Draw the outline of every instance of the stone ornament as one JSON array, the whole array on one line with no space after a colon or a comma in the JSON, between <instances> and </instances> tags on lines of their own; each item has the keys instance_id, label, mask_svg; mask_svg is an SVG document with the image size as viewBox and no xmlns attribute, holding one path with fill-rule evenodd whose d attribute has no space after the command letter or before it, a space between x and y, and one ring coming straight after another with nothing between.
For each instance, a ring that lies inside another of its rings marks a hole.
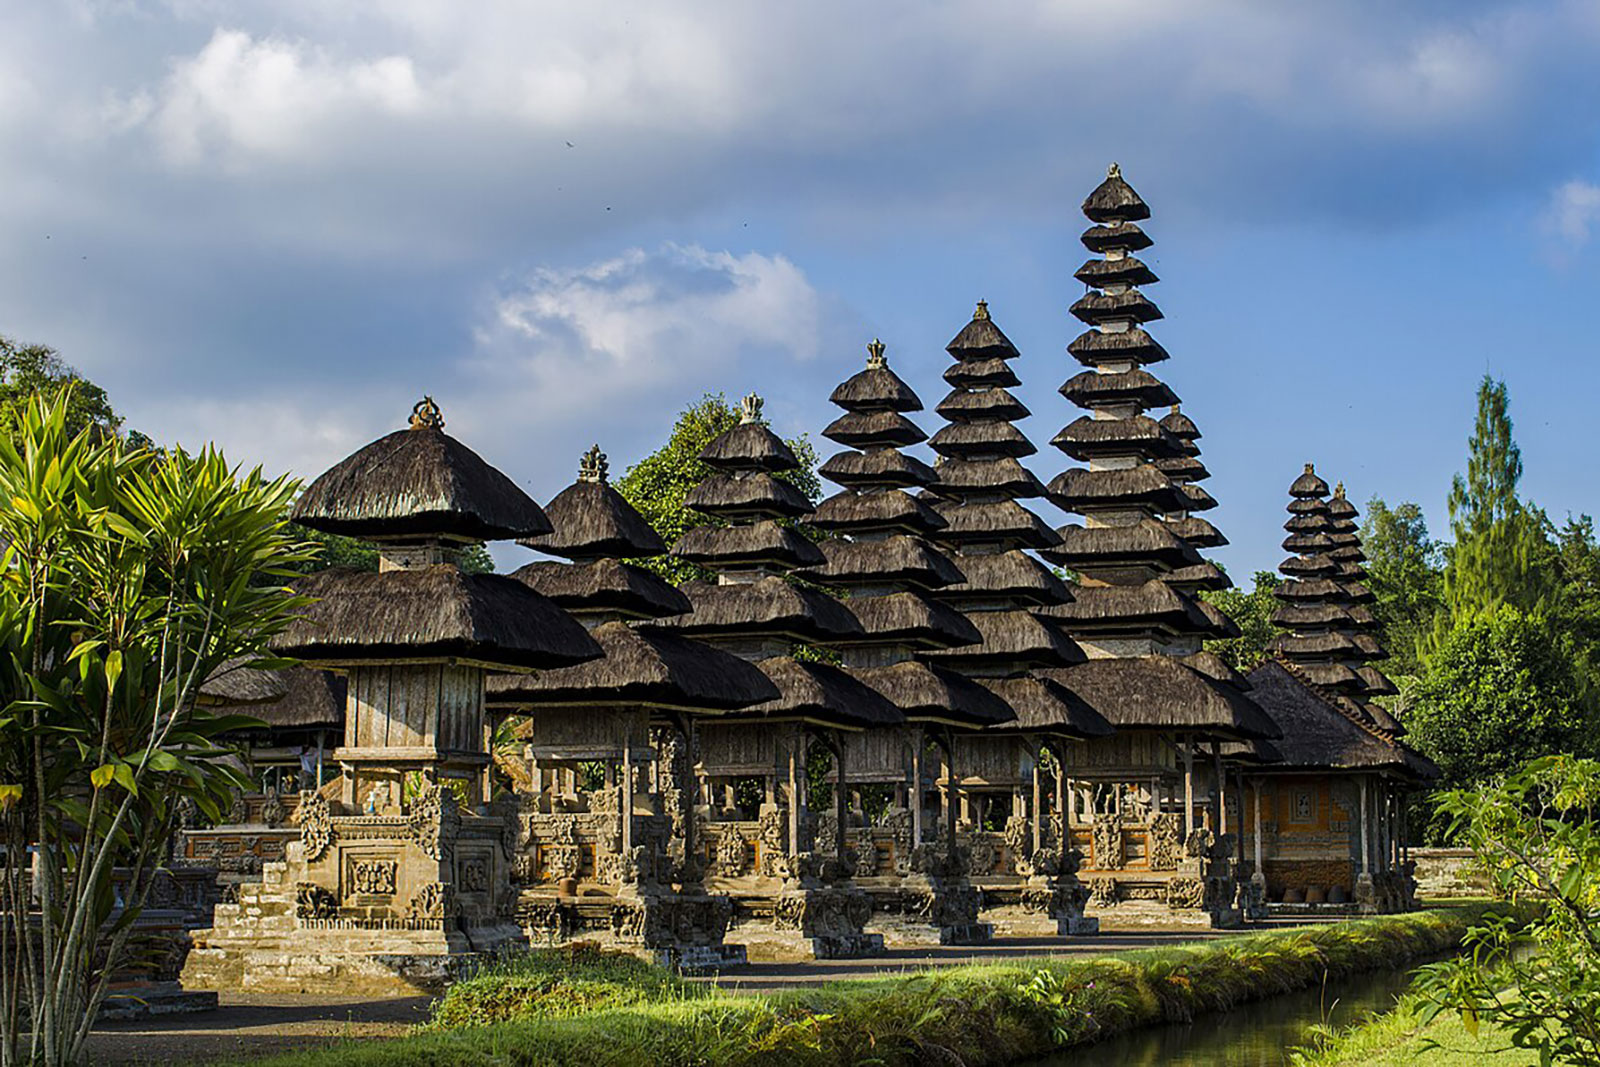
<instances>
[{"instance_id":1,"label":"stone ornament","mask_svg":"<svg viewBox=\"0 0 1600 1067\"><path fill-rule=\"evenodd\" d=\"M354 860L351 864L351 885L353 892L359 895L383 895L392 896L396 891L397 884L398 864L393 860Z\"/></svg>"},{"instance_id":2,"label":"stone ornament","mask_svg":"<svg viewBox=\"0 0 1600 1067\"><path fill-rule=\"evenodd\" d=\"M300 833L304 859L308 862L315 862L324 854L332 842L334 833L331 810L328 800L318 793L305 793L302 798L298 811L300 822Z\"/></svg>"},{"instance_id":3,"label":"stone ornament","mask_svg":"<svg viewBox=\"0 0 1600 1067\"><path fill-rule=\"evenodd\" d=\"M298 919L307 920L326 920L338 918L339 903L335 894L326 888L312 883L302 882L296 884L296 899L295 914Z\"/></svg>"},{"instance_id":4,"label":"stone ornament","mask_svg":"<svg viewBox=\"0 0 1600 1067\"><path fill-rule=\"evenodd\" d=\"M411 835L420 849L432 859L444 862L453 858L455 842L460 828L459 802L455 792L436 783L432 783L414 800L408 820Z\"/></svg>"}]
</instances>

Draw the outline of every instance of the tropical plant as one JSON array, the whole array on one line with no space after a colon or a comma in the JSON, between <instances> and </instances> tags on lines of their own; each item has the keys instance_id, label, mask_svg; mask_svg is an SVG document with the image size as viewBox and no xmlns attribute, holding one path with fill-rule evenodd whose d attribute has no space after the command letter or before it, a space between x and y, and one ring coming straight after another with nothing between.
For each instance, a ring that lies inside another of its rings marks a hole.
<instances>
[{"instance_id":1,"label":"tropical plant","mask_svg":"<svg viewBox=\"0 0 1600 1067\"><path fill-rule=\"evenodd\" d=\"M22 344L0 335L0 435L14 438L23 412L31 399L40 394L52 395L67 384L74 386L68 395L66 418L68 431L72 433L90 427L103 434L116 433L123 421L113 409L105 390L81 376L77 370L65 363L54 349L41 344Z\"/></svg>"},{"instance_id":2,"label":"tropical plant","mask_svg":"<svg viewBox=\"0 0 1600 1067\"><path fill-rule=\"evenodd\" d=\"M1246 592L1238 588L1202 592L1203 599L1219 609L1240 627L1240 637L1206 641L1205 648L1223 659L1234 669L1242 671L1252 668L1266 655L1277 632L1270 618L1279 605L1273 591L1282 583L1278 576L1267 570L1254 573L1252 591Z\"/></svg>"},{"instance_id":3,"label":"tropical plant","mask_svg":"<svg viewBox=\"0 0 1600 1067\"><path fill-rule=\"evenodd\" d=\"M1421 507L1411 502L1402 502L1392 508L1380 497L1370 499L1359 535L1366 558L1367 584L1376 598L1372 606L1384 646L1391 658L1384 671L1397 679L1420 674L1419 650L1442 604L1442 549L1430 536Z\"/></svg>"},{"instance_id":4,"label":"tropical plant","mask_svg":"<svg viewBox=\"0 0 1600 1067\"><path fill-rule=\"evenodd\" d=\"M1470 1032L1487 1022L1507 1034L1516 1046L1538 1052L1542 1063L1600 1065L1600 820L1600 762L1559 754L1534 761L1514 773L1485 786L1448 792L1440 798L1439 810L1451 819L1454 833L1471 846L1501 896L1540 905L1533 918L1519 923L1504 915L1488 914L1468 934L1466 956L1423 968L1417 988L1429 1000L1428 1020L1445 1011L1457 1011Z\"/></svg>"},{"instance_id":5,"label":"tropical plant","mask_svg":"<svg viewBox=\"0 0 1600 1067\"><path fill-rule=\"evenodd\" d=\"M14 438L0 437L0 536L7 545L0 579L0 1065L80 1063L90 1026L114 976L126 965L136 922L158 876L179 809L191 804L209 818L220 819L225 798L248 783L221 758L230 754L218 738L252 721L214 712L196 702L203 682L237 666L276 667L261 651L304 602L287 591L283 579L310 552L287 531L285 512L296 485L232 469L217 451L155 453L86 427L74 431L71 385L22 404Z\"/></svg>"}]
</instances>

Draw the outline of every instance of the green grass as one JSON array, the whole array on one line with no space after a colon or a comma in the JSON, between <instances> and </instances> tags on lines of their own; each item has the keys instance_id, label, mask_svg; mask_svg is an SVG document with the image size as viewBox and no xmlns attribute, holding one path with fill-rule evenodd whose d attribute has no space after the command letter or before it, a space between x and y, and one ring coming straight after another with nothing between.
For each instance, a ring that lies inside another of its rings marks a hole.
<instances>
[{"instance_id":1,"label":"green grass","mask_svg":"<svg viewBox=\"0 0 1600 1067\"><path fill-rule=\"evenodd\" d=\"M653 1065L839 1064L1003 1064L1094 1041L1135 1027L1177 1021L1361 971L1388 968L1453 949L1481 908L1454 908L1281 931L1177 947L1086 959L1040 958L845 981L768 996L749 996L690 986L651 968L591 950L531 954L455 986L438 1005L434 1022L408 1038L294 1054L265 1061L273 1067L410 1067L414 1065Z\"/></svg>"},{"instance_id":2,"label":"green grass","mask_svg":"<svg viewBox=\"0 0 1600 1067\"><path fill-rule=\"evenodd\" d=\"M1312 1046L1296 1052L1291 1061L1298 1067L1336 1067L1360 1063L1361 1067L1415 1067L1421 1063L1431 1067L1535 1067L1539 1061L1537 1053L1514 1049L1506 1033L1484 1024L1474 1035L1456 1014L1442 1014L1426 1025L1422 1020L1423 999L1416 994L1406 994L1391 1011L1350 1028L1331 1033Z\"/></svg>"}]
</instances>

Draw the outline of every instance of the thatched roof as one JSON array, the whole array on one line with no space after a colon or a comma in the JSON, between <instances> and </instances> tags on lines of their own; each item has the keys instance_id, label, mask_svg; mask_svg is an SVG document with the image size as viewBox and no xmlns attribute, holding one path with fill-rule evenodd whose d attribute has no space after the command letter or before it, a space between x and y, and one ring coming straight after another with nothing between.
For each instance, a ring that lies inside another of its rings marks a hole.
<instances>
[{"instance_id":1,"label":"thatched roof","mask_svg":"<svg viewBox=\"0 0 1600 1067\"><path fill-rule=\"evenodd\" d=\"M265 704L281 700L287 693L287 682L283 671L258 669L245 666L254 657L236 657L225 662L200 684L197 691L198 703L213 706L244 706Z\"/></svg>"},{"instance_id":2,"label":"thatched roof","mask_svg":"<svg viewBox=\"0 0 1600 1067\"><path fill-rule=\"evenodd\" d=\"M1091 329L1081 334L1068 345L1068 352L1081 363L1091 366L1107 363L1130 361L1141 364L1151 364L1169 358L1166 350L1143 329L1136 326L1124 331L1114 332Z\"/></svg>"},{"instance_id":3,"label":"thatched roof","mask_svg":"<svg viewBox=\"0 0 1600 1067\"><path fill-rule=\"evenodd\" d=\"M1289 603L1278 607L1268 619L1274 625L1289 629L1299 630L1331 627L1352 621L1348 610L1338 605L1323 603Z\"/></svg>"},{"instance_id":4,"label":"thatched roof","mask_svg":"<svg viewBox=\"0 0 1600 1067\"><path fill-rule=\"evenodd\" d=\"M852 541L833 539L819 544L825 562L805 569L802 577L826 585L861 586L908 585L930 588L952 585L963 580L963 573L947 558L916 537L901 534L879 539Z\"/></svg>"},{"instance_id":5,"label":"thatched roof","mask_svg":"<svg viewBox=\"0 0 1600 1067\"><path fill-rule=\"evenodd\" d=\"M1203 436L1198 427L1190 417L1174 406L1160 421L1161 427L1174 436L1187 441L1193 441Z\"/></svg>"},{"instance_id":6,"label":"thatched roof","mask_svg":"<svg viewBox=\"0 0 1600 1067\"><path fill-rule=\"evenodd\" d=\"M1077 300L1069 309L1072 315L1088 325L1095 326L1117 321L1129 321L1142 324L1163 318L1163 314L1154 302L1136 289L1114 294L1092 291Z\"/></svg>"},{"instance_id":7,"label":"thatched roof","mask_svg":"<svg viewBox=\"0 0 1600 1067\"><path fill-rule=\"evenodd\" d=\"M1206 489L1191 481L1180 486L1182 492L1186 498L1186 504L1184 510L1192 512L1196 511L1213 510L1217 505L1217 501Z\"/></svg>"},{"instance_id":8,"label":"thatched roof","mask_svg":"<svg viewBox=\"0 0 1600 1067\"><path fill-rule=\"evenodd\" d=\"M1117 729L1154 729L1193 732L1220 739L1278 739L1280 730L1246 693L1209 677L1171 656L1151 656L1092 659L1071 668L1039 672L1072 691Z\"/></svg>"},{"instance_id":9,"label":"thatched roof","mask_svg":"<svg viewBox=\"0 0 1600 1067\"><path fill-rule=\"evenodd\" d=\"M746 707L776 698L779 693L764 672L741 658L685 636L656 630L638 630L620 621L602 624L590 632L605 656L580 665L532 673L491 675L486 681L486 703L496 707L537 707L564 704L600 704L617 707L649 705L717 711Z\"/></svg>"},{"instance_id":10,"label":"thatched roof","mask_svg":"<svg viewBox=\"0 0 1600 1067\"><path fill-rule=\"evenodd\" d=\"M1220 609L1207 601L1195 597L1190 599L1190 606L1199 628L1195 631L1205 637L1216 639L1232 639L1242 635L1242 631L1234 620Z\"/></svg>"},{"instance_id":11,"label":"thatched roof","mask_svg":"<svg viewBox=\"0 0 1600 1067\"><path fill-rule=\"evenodd\" d=\"M1313 497L1292 499L1285 509L1292 514L1320 514L1325 516L1326 510L1326 503L1320 499Z\"/></svg>"},{"instance_id":12,"label":"thatched roof","mask_svg":"<svg viewBox=\"0 0 1600 1067\"><path fill-rule=\"evenodd\" d=\"M1002 386L979 390L958 388L951 391L937 406L935 410L941 416L951 421L1016 421L1030 416L1030 410Z\"/></svg>"},{"instance_id":13,"label":"thatched roof","mask_svg":"<svg viewBox=\"0 0 1600 1067\"><path fill-rule=\"evenodd\" d=\"M849 411L879 411L912 412L922 410L922 403L913 389L908 385L884 362L859 371L835 388L829 398L832 403Z\"/></svg>"},{"instance_id":14,"label":"thatched roof","mask_svg":"<svg viewBox=\"0 0 1600 1067\"><path fill-rule=\"evenodd\" d=\"M936 432L929 444L939 455L966 458L976 455L997 455L1021 457L1033 454L1038 450L1020 429L1008 422L1000 421L948 423Z\"/></svg>"},{"instance_id":15,"label":"thatched roof","mask_svg":"<svg viewBox=\"0 0 1600 1067\"><path fill-rule=\"evenodd\" d=\"M1377 728L1386 732L1392 737L1404 736L1407 732L1403 725L1385 709L1374 701L1364 700L1360 704L1364 714L1368 716Z\"/></svg>"},{"instance_id":16,"label":"thatched roof","mask_svg":"<svg viewBox=\"0 0 1600 1067\"><path fill-rule=\"evenodd\" d=\"M1264 740L1252 740L1248 741L1231 741L1220 743L1219 750L1224 759L1231 762L1260 767L1282 763L1283 759L1280 749L1272 743Z\"/></svg>"},{"instance_id":17,"label":"thatched roof","mask_svg":"<svg viewBox=\"0 0 1600 1067\"><path fill-rule=\"evenodd\" d=\"M1141 507L1162 511L1178 511L1187 509L1188 500L1179 486L1152 465L1141 464L1132 468L1111 470L1093 470L1086 468L1071 468L1056 476L1048 485L1052 501L1064 511L1085 512L1099 509Z\"/></svg>"},{"instance_id":18,"label":"thatched roof","mask_svg":"<svg viewBox=\"0 0 1600 1067\"><path fill-rule=\"evenodd\" d=\"M1074 588L1072 601L1049 609L1048 614L1074 632L1095 633L1122 630L1144 630L1155 627L1186 631L1194 620L1190 597L1157 578L1138 585L1081 585Z\"/></svg>"},{"instance_id":19,"label":"thatched roof","mask_svg":"<svg viewBox=\"0 0 1600 1067\"><path fill-rule=\"evenodd\" d=\"M926 463L891 449L882 449L869 452L845 452L836 454L820 466L818 472L822 477L841 485L853 488L904 487L932 484L938 477Z\"/></svg>"},{"instance_id":20,"label":"thatched roof","mask_svg":"<svg viewBox=\"0 0 1600 1067\"><path fill-rule=\"evenodd\" d=\"M959 496L978 492L1015 498L1031 498L1045 495L1045 488L1035 475L1014 458L1006 457L984 460L968 460L941 456L934 468L937 478L934 491L945 496Z\"/></svg>"},{"instance_id":21,"label":"thatched roof","mask_svg":"<svg viewBox=\"0 0 1600 1067\"><path fill-rule=\"evenodd\" d=\"M973 543L1001 543L1015 547L1045 549L1057 544L1060 539L1039 517L1022 505L1012 500L981 502L966 502L958 500L941 500L933 506L946 525L939 535L941 542L959 545Z\"/></svg>"},{"instance_id":22,"label":"thatched roof","mask_svg":"<svg viewBox=\"0 0 1600 1067\"><path fill-rule=\"evenodd\" d=\"M983 727L1010 723L1016 716L1008 704L982 685L946 668L914 661L905 661L893 665L849 668L852 675L884 696L897 707L908 722L941 723L967 727Z\"/></svg>"},{"instance_id":23,"label":"thatched roof","mask_svg":"<svg viewBox=\"0 0 1600 1067\"><path fill-rule=\"evenodd\" d=\"M947 664L957 670L975 672L987 669L1022 670L1031 667L1063 666L1081 661L1084 653L1058 629L1027 610L1006 611L973 611L966 615L982 636L982 643L928 654L932 662Z\"/></svg>"},{"instance_id":24,"label":"thatched roof","mask_svg":"<svg viewBox=\"0 0 1600 1067\"><path fill-rule=\"evenodd\" d=\"M1341 663L1297 662L1293 665L1307 681L1316 685L1349 692L1360 692L1363 688L1363 683L1351 668Z\"/></svg>"},{"instance_id":25,"label":"thatched roof","mask_svg":"<svg viewBox=\"0 0 1600 1067\"><path fill-rule=\"evenodd\" d=\"M549 554L580 560L591 560L609 556L648 557L665 553L666 546L654 529L613 487L602 481L579 480L560 492L545 509L554 531L540 536L523 539L521 544Z\"/></svg>"},{"instance_id":26,"label":"thatched roof","mask_svg":"<svg viewBox=\"0 0 1600 1067\"><path fill-rule=\"evenodd\" d=\"M274 642L275 650L314 665L349 665L371 660L426 661L460 659L498 665L507 669L556 667L582 662L601 654L582 626L559 607L520 581L496 574L467 574L452 565L375 573L332 568L295 580L296 591L316 599Z\"/></svg>"},{"instance_id":27,"label":"thatched roof","mask_svg":"<svg viewBox=\"0 0 1600 1067\"><path fill-rule=\"evenodd\" d=\"M947 367L942 376L947 383L954 387L963 388L986 387L1013 387L1020 384L1020 380L1005 358L965 358Z\"/></svg>"},{"instance_id":28,"label":"thatched roof","mask_svg":"<svg viewBox=\"0 0 1600 1067\"><path fill-rule=\"evenodd\" d=\"M306 667L292 667L276 673L282 681L283 694L274 702L253 705L247 714L266 723L270 729L299 729L342 726L346 707L347 679L345 675Z\"/></svg>"},{"instance_id":29,"label":"thatched roof","mask_svg":"<svg viewBox=\"0 0 1600 1067\"><path fill-rule=\"evenodd\" d=\"M1291 484L1289 491L1291 496L1299 499L1318 498L1326 496L1329 490L1326 482L1315 474L1313 464L1306 463L1302 474Z\"/></svg>"},{"instance_id":30,"label":"thatched roof","mask_svg":"<svg viewBox=\"0 0 1600 1067\"><path fill-rule=\"evenodd\" d=\"M1202 560L1201 562L1178 568L1162 576L1168 584L1185 589L1221 590L1232 588L1233 584L1230 578L1212 563Z\"/></svg>"},{"instance_id":31,"label":"thatched roof","mask_svg":"<svg viewBox=\"0 0 1600 1067\"><path fill-rule=\"evenodd\" d=\"M786 637L797 641L827 644L842 638L859 638L863 633L860 622L842 602L821 591L795 585L774 576L751 583L723 585L699 581L686 582L680 588L694 606L690 614L662 620L652 625L667 627L698 637Z\"/></svg>"},{"instance_id":32,"label":"thatched roof","mask_svg":"<svg viewBox=\"0 0 1600 1067\"><path fill-rule=\"evenodd\" d=\"M1334 547L1327 534L1320 532L1292 532L1281 543L1283 550L1300 554L1324 553Z\"/></svg>"},{"instance_id":33,"label":"thatched roof","mask_svg":"<svg viewBox=\"0 0 1600 1067\"><path fill-rule=\"evenodd\" d=\"M900 529L915 533L925 533L944 528L946 522L931 506L900 489L892 489L881 492L858 492L848 489L828 498L818 505L807 520L808 524L826 531L843 533Z\"/></svg>"},{"instance_id":34,"label":"thatched roof","mask_svg":"<svg viewBox=\"0 0 1600 1067\"><path fill-rule=\"evenodd\" d=\"M743 422L724 432L707 445L697 456L701 461L715 468L728 471L759 470L773 473L797 469L800 465L792 450L765 425L759 422Z\"/></svg>"},{"instance_id":35,"label":"thatched roof","mask_svg":"<svg viewBox=\"0 0 1600 1067\"><path fill-rule=\"evenodd\" d=\"M1132 255L1127 255L1117 259L1092 258L1087 261L1075 272L1074 277L1086 285L1097 288L1118 284L1137 286L1156 283L1159 279L1147 265Z\"/></svg>"},{"instance_id":36,"label":"thatched roof","mask_svg":"<svg viewBox=\"0 0 1600 1067\"><path fill-rule=\"evenodd\" d=\"M1392 769L1425 779L1437 773L1430 762L1361 723L1338 699L1331 699L1283 664L1269 659L1251 671L1252 695L1267 714L1279 725L1283 736L1274 742L1283 757L1283 768L1358 770Z\"/></svg>"},{"instance_id":37,"label":"thatched roof","mask_svg":"<svg viewBox=\"0 0 1600 1067\"><path fill-rule=\"evenodd\" d=\"M1336 488L1334 494L1327 502L1329 516L1354 525L1353 521L1359 514L1359 510L1345 497L1342 482Z\"/></svg>"},{"instance_id":38,"label":"thatched roof","mask_svg":"<svg viewBox=\"0 0 1600 1067\"><path fill-rule=\"evenodd\" d=\"M1087 407L1109 402L1134 402L1145 408L1156 408L1178 403L1178 397L1165 383L1140 367L1123 372L1103 373L1096 370L1085 370L1075 375L1060 387L1060 393L1067 399L1078 406Z\"/></svg>"},{"instance_id":39,"label":"thatched roof","mask_svg":"<svg viewBox=\"0 0 1600 1067\"><path fill-rule=\"evenodd\" d=\"M980 301L972 319L946 346L946 350L955 358L965 360L975 358L1014 358L1020 354L1016 348L991 319L986 302Z\"/></svg>"},{"instance_id":40,"label":"thatched roof","mask_svg":"<svg viewBox=\"0 0 1600 1067\"><path fill-rule=\"evenodd\" d=\"M670 555L714 570L765 565L783 569L812 566L822 563L824 558L816 545L790 527L781 526L771 519L743 525L695 527L686 531L670 550Z\"/></svg>"},{"instance_id":41,"label":"thatched roof","mask_svg":"<svg viewBox=\"0 0 1600 1067\"><path fill-rule=\"evenodd\" d=\"M541 508L513 482L456 439L431 426L395 431L358 450L311 482L296 502L291 516L298 523L320 531L377 540L418 537L451 537L483 541L539 536L552 529Z\"/></svg>"},{"instance_id":42,"label":"thatched roof","mask_svg":"<svg viewBox=\"0 0 1600 1067\"><path fill-rule=\"evenodd\" d=\"M1298 635L1288 634L1278 636L1271 641L1270 648L1298 662L1304 658L1329 658L1337 656L1349 657L1359 651L1350 636L1336 632L1322 632L1312 634Z\"/></svg>"},{"instance_id":43,"label":"thatched roof","mask_svg":"<svg viewBox=\"0 0 1600 1067\"><path fill-rule=\"evenodd\" d=\"M1396 695L1399 691L1391 679L1381 671L1371 666L1363 666L1356 669L1356 673L1363 683L1365 688L1365 693L1372 696L1383 696Z\"/></svg>"},{"instance_id":44,"label":"thatched roof","mask_svg":"<svg viewBox=\"0 0 1600 1067\"><path fill-rule=\"evenodd\" d=\"M1157 421L1145 415L1136 415L1124 418L1099 418L1086 414L1076 419L1061 430L1050 443L1071 457L1086 461L1098 456L1131 455L1153 458L1177 455L1177 442L1163 430Z\"/></svg>"},{"instance_id":45,"label":"thatched roof","mask_svg":"<svg viewBox=\"0 0 1600 1067\"><path fill-rule=\"evenodd\" d=\"M1345 591L1337 583L1325 578L1291 579L1283 582L1273 589L1273 596L1279 600L1291 603L1302 601L1314 602L1328 600L1339 602L1345 600Z\"/></svg>"},{"instance_id":46,"label":"thatched roof","mask_svg":"<svg viewBox=\"0 0 1600 1067\"><path fill-rule=\"evenodd\" d=\"M1091 192L1082 205L1083 213L1094 222L1103 223L1136 222L1150 217L1149 207L1122 177L1120 169L1115 163L1108 170L1108 177Z\"/></svg>"},{"instance_id":47,"label":"thatched roof","mask_svg":"<svg viewBox=\"0 0 1600 1067\"><path fill-rule=\"evenodd\" d=\"M1186 665L1212 680L1229 685L1241 690L1250 690L1250 684L1245 676L1236 671L1221 658L1214 653L1202 650L1179 658Z\"/></svg>"},{"instance_id":48,"label":"thatched roof","mask_svg":"<svg viewBox=\"0 0 1600 1067\"><path fill-rule=\"evenodd\" d=\"M1211 476L1209 471L1200 460L1191 455L1179 455L1179 456L1155 459L1154 465L1176 483L1190 483L1206 480Z\"/></svg>"},{"instance_id":49,"label":"thatched roof","mask_svg":"<svg viewBox=\"0 0 1600 1067\"><path fill-rule=\"evenodd\" d=\"M918 444L927 439L927 435L912 421L895 411L856 412L852 410L834 420L823 431L823 437L848 447L864 449L902 447Z\"/></svg>"},{"instance_id":50,"label":"thatched roof","mask_svg":"<svg viewBox=\"0 0 1600 1067\"><path fill-rule=\"evenodd\" d=\"M1118 250L1133 252L1142 250L1151 246L1153 242L1136 223L1125 221L1108 224L1097 224L1086 229L1080 237L1081 243L1092 252L1101 253Z\"/></svg>"},{"instance_id":51,"label":"thatched roof","mask_svg":"<svg viewBox=\"0 0 1600 1067\"><path fill-rule=\"evenodd\" d=\"M801 662L787 656L777 656L759 661L758 665L780 692L776 698L729 714L733 719L763 721L803 721L847 728L871 728L897 725L904 722L904 717L896 707L875 689L859 681L841 668L817 662Z\"/></svg>"},{"instance_id":52,"label":"thatched roof","mask_svg":"<svg viewBox=\"0 0 1600 1067\"><path fill-rule=\"evenodd\" d=\"M1282 526L1285 531L1294 534L1326 533L1328 526L1328 521L1324 512L1302 512L1293 514Z\"/></svg>"},{"instance_id":53,"label":"thatched roof","mask_svg":"<svg viewBox=\"0 0 1600 1067\"><path fill-rule=\"evenodd\" d=\"M812 506L806 496L792 484L764 472L743 472L738 474L716 474L703 480L690 490L685 499L686 506L701 512L727 518L744 517L797 517L808 513ZM664 553L664 549L650 555ZM647 553L634 553L641 556Z\"/></svg>"},{"instance_id":54,"label":"thatched roof","mask_svg":"<svg viewBox=\"0 0 1600 1067\"><path fill-rule=\"evenodd\" d=\"M1165 524L1173 533L1195 548L1211 548L1224 546L1229 543L1226 537L1212 524L1202 517L1190 515L1180 519L1165 519Z\"/></svg>"},{"instance_id":55,"label":"thatched roof","mask_svg":"<svg viewBox=\"0 0 1600 1067\"><path fill-rule=\"evenodd\" d=\"M1013 603L1047 605L1065 602L1072 596L1065 583L1048 568L1019 549L994 553L961 553L954 558L955 564L965 576L965 581L950 584L937 591L939 599L957 603L991 603L1003 598Z\"/></svg>"},{"instance_id":56,"label":"thatched roof","mask_svg":"<svg viewBox=\"0 0 1600 1067\"><path fill-rule=\"evenodd\" d=\"M1144 519L1132 525L1092 527L1070 524L1059 528L1060 545L1041 553L1050 561L1072 569L1090 571L1098 567L1148 563L1152 565L1171 568L1200 563L1200 558L1191 546L1179 537L1166 525L1155 519Z\"/></svg>"},{"instance_id":57,"label":"thatched roof","mask_svg":"<svg viewBox=\"0 0 1600 1067\"><path fill-rule=\"evenodd\" d=\"M964 614L919 592L905 591L878 595L851 597L847 605L859 621L866 635L864 639L837 641L838 645L861 644L881 645L891 643L931 650L974 644L981 640L981 635Z\"/></svg>"},{"instance_id":58,"label":"thatched roof","mask_svg":"<svg viewBox=\"0 0 1600 1067\"><path fill-rule=\"evenodd\" d=\"M1287 557L1279 566L1279 572L1287 577L1303 578L1330 577L1338 571L1337 564L1324 553L1315 553L1309 555Z\"/></svg>"},{"instance_id":59,"label":"thatched roof","mask_svg":"<svg viewBox=\"0 0 1600 1067\"><path fill-rule=\"evenodd\" d=\"M687 613L692 607L682 592L653 572L620 560L602 559L586 564L566 564L544 561L530 563L512 573L511 577L521 581L565 610L577 614L616 613L638 618L656 618Z\"/></svg>"},{"instance_id":60,"label":"thatched roof","mask_svg":"<svg viewBox=\"0 0 1600 1067\"><path fill-rule=\"evenodd\" d=\"M1011 707L1015 714L1015 721L998 725L998 730L1045 734L1082 739L1110 736L1116 732L1114 727L1086 702L1065 686L1040 675L1030 674L1007 678L982 679L982 684Z\"/></svg>"}]
</instances>

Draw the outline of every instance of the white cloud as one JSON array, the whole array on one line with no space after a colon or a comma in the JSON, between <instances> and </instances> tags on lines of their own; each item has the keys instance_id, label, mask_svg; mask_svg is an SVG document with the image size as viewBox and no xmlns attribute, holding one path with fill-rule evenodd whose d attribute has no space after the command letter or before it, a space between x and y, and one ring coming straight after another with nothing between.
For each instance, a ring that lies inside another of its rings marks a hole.
<instances>
[{"instance_id":1,"label":"white cloud","mask_svg":"<svg viewBox=\"0 0 1600 1067\"><path fill-rule=\"evenodd\" d=\"M1563 184L1552 193L1543 220L1545 231L1557 237L1573 252L1587 244L1591 236L1591 230L1600 220L1600 185L1575 179Z\"/></svg>"}]
</instances>

